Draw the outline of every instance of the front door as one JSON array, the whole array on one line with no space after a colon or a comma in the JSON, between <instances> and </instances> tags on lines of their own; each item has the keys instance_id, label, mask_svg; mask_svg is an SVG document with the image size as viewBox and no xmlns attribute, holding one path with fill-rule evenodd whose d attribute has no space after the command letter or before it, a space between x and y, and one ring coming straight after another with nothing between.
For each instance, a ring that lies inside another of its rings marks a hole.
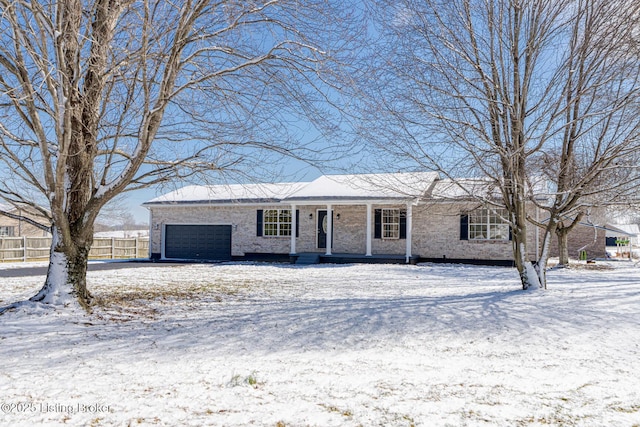
<instances>
[{"instance_id":1,"label":"front door","mask_svg":"<svg viewBox=\"0 0 640 427\"><path fill-rule=\"evenodd\" d=\"M327 235L327 220L328 222L327 214L327 210L317 210L317 249L326 249ZM333 226L332 229L332 238L331 240L332 244L332 248L334 247L333 242L334 241L333 237L334 235L333 230L335 227L335 221L332 221ZM331 218L334 219L334 217Z\"/></svg>"}]
</instances>

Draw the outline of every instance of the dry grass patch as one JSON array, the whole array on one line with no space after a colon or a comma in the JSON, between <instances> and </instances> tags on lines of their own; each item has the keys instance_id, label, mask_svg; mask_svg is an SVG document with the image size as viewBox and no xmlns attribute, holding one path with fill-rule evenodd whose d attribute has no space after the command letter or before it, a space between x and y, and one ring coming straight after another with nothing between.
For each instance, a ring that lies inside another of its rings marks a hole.
<instances>
[{"instance_id":1,"label":"dry grass patch","mask_svg":"<svg viewBox=\"0 0 640 427\"><path fill-rule=\"evenodd\" d=\"M547 265L549 269L560 269L565 268L579 270L596 270L607 271L614 270L615 267L607 263L597 262L599 261L586 263L584 262L572 262L567 266L560 266L555 262L551 262Z\"/></svg>"},{"instance_id":2,"label":"dry grass patch","mask_svg":"<svg viewBox=\"0 0 640 427\"><path fill-rule=\"evenodd\" d=\"M240 282L234 281L217 280L213 282L185 283L178 282L158 283L154 285L122 287L99 287L94 293L94 312L100 317L113 321L123 322L142 319L155 320L167 305L174 307L181 304L192 305L219 303L231 299L238 299L249 293L252 287L252 281L246 280Z\"/></svg>"}]
</instances>

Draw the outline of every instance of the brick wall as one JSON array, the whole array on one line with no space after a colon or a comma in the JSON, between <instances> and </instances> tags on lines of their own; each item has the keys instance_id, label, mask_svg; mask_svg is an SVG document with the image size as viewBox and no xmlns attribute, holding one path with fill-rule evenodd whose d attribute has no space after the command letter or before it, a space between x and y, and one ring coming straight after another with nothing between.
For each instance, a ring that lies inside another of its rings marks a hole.
<instances>
[{"instance_id":1,"label":"brick wall","mask_svg":"<svg viewBox=\"0 0 640 427\"><path fill-rule=\"evenodd\" d=\"M579 259L579 250L584 249L587 253L588 258L601 258L605 257L606 245L606 230L588 225L579 224L569 233L568 238L569 258ZM550 251L552 257L558 257L558 241L556 236L554 235L551 242Z\"/></svg>"},{"instance_id":2,"label":"brick wall","mask_svg":"<svg viewBox=\"0 0 640 427\"><path fill-rule=\"evenodd\" d=\"M151 207L151 253L156 254L161 254L161 235L164 225L179 224L199 224L222 225L232 225L232 256L242 256L247 252L272 253L289 253L290 237L260 237L256 235L256 228L257 224L256 213L258 209L281 208L283 206L259 206L227 205L229 206L179 206Z\"/></svg>"},{"instance_id":3,"label":"brick wall","mask_svg":"<svg viewBox=\"0 0 640 427\"><path fill-rule=\"evenodd\" d=\"M510 241L476 241L460 240L460 214L474 208L478 204L448 203L432 203L413 207L413 223L412 254L428 258L512 260L512 245ZM263 253L286 254L290 253L290 237L264 237L256 235L256 210L261 209L282 209L288 206L275 204L270 206L246 205L211 206L172 206L152 207L151 252L157 254L161 252L161 234L164 224L209 224L232 225L232 256L242 256L247 253ZM366 205L334 205L334 234L333 253L366 254ZM325 249L317 249L317 219L319 210L327 210L325 205L299 206L299 236L296 240L296 252L313 252L324 253ZM378 239L372 238L372 253L404 255L406 250L406 239ZM535 259L535 227L529 226L531 259ZM391 207L406 209L406 205L372 205L371 229L373 234L374 209Z\"/></svg>"},{"instance_id":4,"label":"brick wall","mask_svg":"<svg viewBox=\"0 0 640 427\"><path fill-rule=\"evenodd\" d=\"M463 203L441 202L421 205L414 209L414 235L413 242L414 252L424 258L435 258L491 260L509 260L513 259L512 241L460 240L460 215L478 207L478 203Z\"/></svg>"}]
</instances>

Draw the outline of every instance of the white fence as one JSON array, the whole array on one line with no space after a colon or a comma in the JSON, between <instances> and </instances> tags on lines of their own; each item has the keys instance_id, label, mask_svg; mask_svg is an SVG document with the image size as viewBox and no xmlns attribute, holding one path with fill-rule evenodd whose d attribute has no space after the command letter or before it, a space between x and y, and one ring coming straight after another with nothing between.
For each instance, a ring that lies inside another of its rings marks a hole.
<instances>
[{"instance_id":1,"label":"white fence","mask_svg":"<svg viewBox=\"0 0 640 427\"><path fill-rule=\"evenodd\" d=\"M5 237L0 239L0 262L19 262L43 260L48 260L52 239L49 237ZM90 259L121 259L144 258L148 257L149 240L148 237L140 238L113 238L95 237L89 256Z\"/></svg>"}]
</instances>

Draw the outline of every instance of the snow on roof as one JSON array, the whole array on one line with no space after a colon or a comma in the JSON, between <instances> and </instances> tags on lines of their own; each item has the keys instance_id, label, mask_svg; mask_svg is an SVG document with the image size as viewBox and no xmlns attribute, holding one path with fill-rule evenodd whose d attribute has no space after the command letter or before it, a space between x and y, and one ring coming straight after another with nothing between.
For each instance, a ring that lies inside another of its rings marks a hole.
<instances>
[{"instance_id":1,"label":"snow on roof","mask_svg":"<svg viewBox=\"0 0 640 427\"><path fill-rule=\"evenodd\" d=\"M262 183L260 184L241 184L219 185L200 186L196 185L187 186L155 198L143 204L144 205L173 204L171 203L218 203L247 202L276 202L280 200L305 185L307 183Z\"/></svg>"},{"instance_id":2,"label":"snow on roof","mask_svg":"<svg viewBox=\"0 0 640 427\"><path fill-rule=\"evenodd\" d=\"M426 193L438 177L436 172L420 172L418 173L405 173L346 175L328 175L322 176L311 182L258 184L242 184L203 186L192 185L173 191L144 203L143 205L154 205L184 203L229 203L233 202L256 203L264 203L284 201L317 200L350 200L373 199L403 199L421 197Z\"/></svg>"},{"instance_id":3,"label":"snow on roof","mask_svg":"<svg viewBox=\"0 0 640 427\"><path fill-rule=\"evenodd\" d=\"M627 236L636 236L640 235L640 230L637 224L606 224L605 227L607 231L607 236L615 236L619 234Z\"/></svg>"},{"instance_id":4,"label":"snow on roof","mask_svg":"<svg viewBox=\"0 0 640 427\"><path fill-rule=\"evenodd\" d=\"M12 212L20 210L24 213L28 214L42 217L43 216L38 209L48 212L48 209L41 206L37 208L26 203L16 203L15 205L7 203L0 203L0 210L7 212Z\"/></svg>"},{"instance_id":5,"label":"snow on roof","mask_svg":"<svg viewBox=\"0 0 640 427\"><path fill-rule=\"evenodd\" d=\"M435 199L463 199L468 198L501 199L502 195L499 187L494 179L486 178L458 178L456 179L445 179L437 181L433 189L431 196ZM537 200L545 200L552 194L547 190L548 181L537 180L528 187L534 194Z\"/></svg>"},{"instance_id":6,"label":"snow on roof","mask_svg":"<svg viewBox=\"0 0 640 427\"><path fill-rule=\"evenodd\" d=\"M498 198L502 196L492 180L488 179L460 178L462 179L445 179L437 182L431 194L434 199L457 199L473 197L494 198Z\"/></svg>"},{"instance_id":7,"label":"snow on roof","mask_svg":"<svg viewBox=\"0 0 640 427\"><path fill-rule=\"evenodd\" d=\"M403 199L421 197L426 193L438 176L436 172L420 172L416 173L361 174L337 175L326 175L318 178L287 197L285 201L327 200L391 199Z\"/></svg>"},{"instance_id":8,"label":"snow on roof","mask_svg":"<svg viewBox=\"0 0 640 427\"><path fill-rule=\"evenodd\" d=\"M18 204L17 206L12 204L6 203L0 203L0 210L2 210L8 212L15 211L19 209L17 208L25 209L29 209L30 207L29 205L22 203Z\"/></svg>"}]
</instances>

